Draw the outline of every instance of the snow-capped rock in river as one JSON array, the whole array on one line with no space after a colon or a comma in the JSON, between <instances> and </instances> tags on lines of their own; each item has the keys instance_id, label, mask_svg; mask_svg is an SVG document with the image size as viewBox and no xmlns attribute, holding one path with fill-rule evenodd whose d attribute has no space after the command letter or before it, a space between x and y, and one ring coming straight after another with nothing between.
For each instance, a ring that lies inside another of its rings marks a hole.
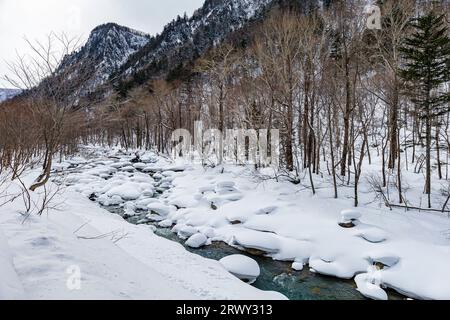
<instances>
[{"instance_id":1,"label":"snow-capped rock in river","mask_svg":"<svg viewBox=\"0 0 450 320\"><path fill-rule=\"evenodd\" d=\"M352 222L357 220L361 218L361 213L357 210L351 209L347 209L349 210L343 210L341 213L342 220L340 221L343 223Z\"/></svg>"},{"instance_id":2,"label":"snow-capped rock in river","mask_svg":"<svg viewBox=\"0 0 450 320\"><path fill-rule=\"evenodd\" d=\"M199 248L205 245L207 245L206 244L208 240L207 238L204 234L198 233L189 238L186 243L186 245L192 248Z\"/></svg>"},{"instance_id":3,"label":"snow-capped rock in river","mask_svg":"<svg viewBox=\"0 0 450 320\"><path fill-rule=\"evenodd\" d=\"M380 280L377 281L376 273L379 271L374 271L376 272L372 272L356 275L355 280L359 292L366 297L375 300L388 300L387 293L380 286Z\"/></svg>"},{"instance_id":4,"label":"snow-capped rock in river","mask_svg":"<svg viewBox=\"0 0 450 320\"><path fill-rule=\"evenodd\" d=\"M240 279L245 281L251 284L256 281L260 274L260 268L258 264L255 260L243 255L232 255L224 258L219 261L225 269Z\"/></svg>"}]
</instances>

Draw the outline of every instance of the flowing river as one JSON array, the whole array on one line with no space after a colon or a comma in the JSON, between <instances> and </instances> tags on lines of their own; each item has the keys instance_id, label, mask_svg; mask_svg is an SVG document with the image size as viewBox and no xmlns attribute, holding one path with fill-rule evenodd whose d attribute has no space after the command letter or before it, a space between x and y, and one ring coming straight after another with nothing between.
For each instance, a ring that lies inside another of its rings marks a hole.
<instances>
[{"instance_id":1,"label":"flowing river","mask_svg":"<svg viewBox=\"0 0 450 320\"><path fill-rule=\"evenodd\" d=\"M156 224L152 224L156 227L155 234L169 240L177 242L181 244L189 251L207 258L215 260L219 260L229 255L236 254L241 254L246 255L257 261L261 269L261 275L252 285L262 290L279 292L283 294L291 300L364 300L365 298L356 290L356 286L353 280L344 280L333 277L325 276L311 272L307 266L301 271L294 271L291 267L291 263L278 261L269 258L251 255L232 247L225 243L221 242L215 242L211 245L196 249L191 248L185 245L185 240L180 238L168 228L161 228ZM103 207L112 213L120 215L130 223L136 224L144 218L148 213L144 213L140 216L124 217L122 208L118 206ZM390 300L400 300L405 298L391 290L387 290Z\"/></svg>"},{"instance_id":2,"label":"flowing river","mask_svg":"<svg viewBox=\"0 0 450 320\"><path fill-rule=\"evenodd\" d=\"M157 235L184 245L187 250L193 253L210 259L219 260L226 256L234 254L241 254L246 255L257 261L261 269L261 275L252 285L262 290L279 292L283 294L291 300L364 300L365 298L356 290L356 286L353 280L344 280L333 277L325 276L311 272L306 265L303 271L294 271L291 267L291 263L287 262L276 261L270 258L259 256L255 256L232 247L222 242L215 242L208 246L203 247L199 249L195 249L185 246L185 240L180 239L170 228L161 228L155 223L148 221L144 221L149 212L144 212L134 216L126 216L123 206L118 205L116 206L101 206L105 209L114 214L118 214L130 223L137 224L141 223L152 224L156 227L155 233ZM387 290L390 299L395 300L404 299L404 297L391 290ZM77 165L63 172L64 175L76 172L83 172L83 169ZM97 202L100 207L101 205L93 194L90 199ZM159 194L154 197L158 197L165 190L160 190ZM112 177L106 177L105 180L107 180Z\"/></svg>"}]
</instances>

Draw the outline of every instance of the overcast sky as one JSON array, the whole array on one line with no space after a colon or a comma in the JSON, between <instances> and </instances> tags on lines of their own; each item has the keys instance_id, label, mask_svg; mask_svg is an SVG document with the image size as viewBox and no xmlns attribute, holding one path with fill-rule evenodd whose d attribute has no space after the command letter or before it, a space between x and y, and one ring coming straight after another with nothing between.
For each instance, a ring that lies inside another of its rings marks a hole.
<instances>
[{"instance_id":1,"label":"overcast sky","mask_svg":"<svg viewBox=\"0 0 450 320\"><path fill-rule=\"evenodd\" d=\"M203 4L204 0L0 0L0 75L3 76L9 72L4 61L13 61L17 51L22 54L27 52L27 47L23 40L25 36L29 40L42 39L51 32L64 32L72 36L82 36L85 40L92 29L97 25L108 22L114 22L152 34L160 32L165 24L177 16L186 12L190 15ZM0 87L9 87L4 81L0 80Z\"/></svg>"}]
</instances>

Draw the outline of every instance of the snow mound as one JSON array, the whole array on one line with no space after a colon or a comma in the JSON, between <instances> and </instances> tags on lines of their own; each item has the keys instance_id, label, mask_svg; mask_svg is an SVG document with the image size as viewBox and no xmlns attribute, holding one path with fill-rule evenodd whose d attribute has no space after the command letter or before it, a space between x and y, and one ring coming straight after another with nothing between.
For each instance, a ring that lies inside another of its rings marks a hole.
<instances>
[{"instance_id":1,"label":"snow mound","mask_svg":"<svg viewBox=\"0 0 450 320\"><path fill-rule=\"evenodd\" d=\"M203 186L198 189L198 191L202 194L206 193L207 192L214 192L215 188L213 185L209 185L211 186Z\"/></svg>"},{"instance_id":2,"label":"snow mound","mask_svg":"<svg viewBox=\"0 0 450 320\"><path fill-rule=\"evenodd\" d=\"M273 254L279 252L278 239L274 234L263 232L259 232L250 230L247 232L243 232L233 238L233 244L249 249L254 249L262 251L265 253Z\"/></svg>"},{"instance_id":3,"label":"snow mound","mask_svg":"<svg viewBox=\"0 0 450 320\"><path fill-rule=\"evenodd\" d=\"M125 201L121 198L121 197L117 195L110 197L108 197L105 193L98 198L98 202L102 205L105 206L115 206L119 205Z\"/></svg>"},{"instance_id":4,"label":"snow mound","mask_svg":"<svg viewBox=\"0 0 450 320\"><path fill-rule=\"evenodd\" d=\"M136 202L136 209L143 210L147 210L148 208L147 206L151 203L155 202L155 199L149 198L145 198ZM144 193L143 196L145 196L147 197Z\"/></svg>"},{"instance_id":5,"label":"snow mound","mask_svg":"<svg viewBox=\"0 0 450 320\"><path fill-rule=\"evenodd\" d=\"M300 262L294 262L292 265L292 269L296 271L302 271L304 267L304 264Z\"/></svg>"},{"instance_id":6,"label":"snow mound","mask_svg":"<svg viewBox=\"0 0 450 320\"><path fill-rule=\"evenodd\" d=\"M180 237L182 239L187 239L194 235L198 233L198 229L194 227L185 225L178 228L175 226L173 230L175 232L177 232L179 238Z\"/></svg>"},{"instance_id":7,"label":"snow mound","mask_svg":"<svg viewBox=\"0 0 450 320\"><path fill-rule=\"evenodd\" d=\"M121 185L113 188L109 190L106 194L111 197L114 196L119 196L123 199L126 200L134 200L138 199L141 195L141 192L139 184L131 182L128 182Z\"/></svg>"},{"instance_id":8,"label":"snow mound","mask_svg":"<svg viewBox=\"0 0 450 320\"><path fill-rule=\"evenodd\" d=\"M266 215L274 213L278 208L277 206L267 206L269 207L262 208L256 211L255 215Z\"/></svg>"},{"instance_id":9,"label":"snow mound","mask_svg":"<svg viewBox=\"0 0 450 320\"><path fill-rule=\"evenodd\" d=\"M233 202L241 200L244 197L243 194L242 194L238 192L233 192L235 193L232 193L225 195L222 196L221 199L227 201L231 201Z\"/></svg>"},{"instance_id":10,"label":"snow mound","mask_svg":"<svg viewBox=\"0 0 450 320\"><path fill-rule=\"evenodd\" d=\"M166 216L171 212L170 207L163 204L161 203L155 202L147 205L147 208L152 211L156 213L161 216Z\"/></svg>"},{"instance_id":11,"label":"snow mound","mask_svg":"<svg viewBox=\"0 0 450 320\"><path fill-rule=\"evenodd\" d=\"M215 230L213 228L209 227L204 227L200 229L200 232L206 236L206 237L210 238L214 238L215 236Z\"/></svg>"},{"instance_id":12,"label":"snow mound","mask_svg":"<svg viewBox=\"0 0 450 320\"><path fill-rule=\"evenodd\" d=\"M168 219L161 221L158 225L162 228L168 228L172 227L173 223L173 220L169 219Z\"/></svg>"},{"instance_id":13,"label":"snow mound","mask_svg":"<svg viewBox=\"0 0 450 320\"><path fill-rule=\"evenodd\" d=\"M172 178L172 180L170 181L172 181L175 174L175 172L171 170L166 170L168 171L165 171L161 173L162 175L163 176L167 178Z\"/></svg>"},{"instance_id":14,"label":"snow mound","mask_svg":"<svg viewBox=\"0 0 450 320\"><path fill-rule=\"evenodd\" d=\"M400 258L396 255L387 253L372 253L365 259L368 261L373 264L381 263L381 264L390 268L398 264L400 260Z\"/></svg>"},{"instance_id":15,"label":"snow mound","mask_svg":"<svg viewBox=\"0 0 450 320\"><path fill-rule=\"evenodd\" d=\"M338 259L334 259L312 256L309 262L310 267L320 274L331 276L336 276L343 279L349 279L353 278L355 274L355 270L354 266L344 263Z\"/></svg>"},{"instance_id":16,"label":"snow mound","mask_svg":"<svg viewBox=\"0 0 450 320\"><path fill-rule=\"evenodd\" d=\"M119 169L122 171L131 172L133 172L135 171L135 167L133 166L127 166Z\"/></svg>"},{"instance_id":17,"label":"snow mound","mask_svg":"<svg viewBox=\"0 0 450 320\"><path fill-rule=\"evenodd\" d=\"M380 243L386 241L388 237L387 238L386 232L378 228L366 228L362 230L361 230L356 233L356 236L361 238L371 243Z\"/></svg>"},{"instance_id":18,"label":"snow mound","mask_svg":"<svg viewBox=\"0 0 450 320\"><path fill-rule=\"evenodd\" d=\"M119 162L109 165L113 168L118 169L130 166L132 166L132 163L128 162Z\"/></svg>"},{"instance_id":19,"label":"snow mound","mask_svg":"<svg viewBox=\"0 0 450 320\"><path fill-rule=\"evenodd\" d=\"M198 233L189 238L186 243L186 245L192 248L199 248L205 245L206 245L208 239L207 238L204 234Z\"/></svg>"},{"instance_id":20,"label":"snow mound","mask_svg":"<svg viewBox=\"0 0 450 320\"><path fill-rule=\"evenodd\" d=\"M231 181L224 181L219 183L218 182L217 186L219 189L223 189L234 188L235 186L235 182Z\"/></svg>"},{"instance_id":21,"label":"snow mound","mask_svg":"<svg viewBox=\"0 0 450 320\"><path fill-rule=\"evenodd\" d=\"M132 165L134 166L133 167L138 170L144 170L142 169L146 168L147 165L143 163L136 163Z\"/></svg>"},{"instance_id":22,"label":"snow mound","mask_svg":"<svg viewBox=\"0 0 450 320\"><path fill-rule=\"evenodd\" d=\"M175 197L169 200L169 203L179 208L186 208L195 207L198 205L198 201L195 199L190 195L183 195L185 196L181 196Z\"/></svg>"},{"instance_id":23,"label":"snow mound","mask_svg":"<svg viewBox=\"0 0 450 320\"><path fill-rule=\"evenodd\" d=\"M364 296L371 299L376 300L388 300L387 293L380 286L380 282L377 278L377 271L361 274L360 274L355 277L355 281L357 286L357 290Z\"/></svg>"},{"instance_id":24,"label":"snow mound","mask_svg":"<svg viewBox=\"0 0 450 320\"><path fill-rule=\"evenodd\" d=\"M341 213L341 222L344 223L355 221L360 219L361 217L361 213L357 210L353 209L349 209L347 210L343 210Z\"/></svg>"},{"instance_id":25,"label":"snow mound","mask_svg":"<svg viewBox=\"0 0 450 320\"><path fill-rule=\"evenodd\" d=\"M225 269L232 274L238 278L247 282L250 284L256 281L260 274L260 268L258 264L255 260L243 255L232 255L224 258L219 261Z\"/></svg>"}]
</instances>

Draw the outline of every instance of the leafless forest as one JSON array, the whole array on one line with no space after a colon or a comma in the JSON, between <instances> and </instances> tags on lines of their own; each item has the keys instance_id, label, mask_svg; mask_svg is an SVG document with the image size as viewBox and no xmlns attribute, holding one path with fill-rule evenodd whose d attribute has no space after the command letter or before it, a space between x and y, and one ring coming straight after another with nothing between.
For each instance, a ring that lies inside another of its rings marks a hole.
<instances>
[{"instance_id":1,"label":"leafless forest","mask_svg":"<svg viewBox=\"0 0 450 320\"><path fill-rule=\"evenodd\" d=\"M428 92L435 103L424 109L419 93L423 91L419 81L407 77L402 72L408 64L408 41L416 31L415 18L434 12L435 16L441 16L449 37L449 7L447 3L418 5L419 1L391 0L382 4L382 29L367 29L367 15L362 14L358 1L337 3L328 9L306 15L286 12L275 12L270 19L255 25L247 43L242 45L239 35L230 38L193 63L189 74L180 73L175 79L152 80L122 96L112 89L100 98L90 99L82 96L78 90L83 82L85 66L68 69L59 68L62 58L77 47L78 42L63 36L51 35L46 43L29 41L34 53L31 59L19 58L9 65L15 76L8 81L27 91L0 106L0 171L4 179L8 174L17 177L30 166L43 165L42 174L30 190L42 187L50 178L52 162L75 153L79 144L120 145L128 150L140 148L154 149L161 153L169 153L172 146L171 133L179 127L193 131L195 121L203 121L205 127L220 129L235 128L256 129L275 128L281 131L281 162L276 177L284 177L296 184L303 184L315 194L316 181L327 181L334 186L335 197L340 197L342 188L352 188L354 192L354 206L358 206L358 188L363 178L369 181L374 190L388 206L413 206L404 195L403 177L406 173L419 175L423 181L423 193L430 195L422 207L446 212L449 190L432 188L436 181L446 182L449 178L450 138L449 99L436 99L449 95L448 78L430 87ZM363 173L368 165L377 167L378 174L368 176ZM434 203L432 196L443 197L443 201ZM65 48L58 55L54 46Z\"/></svg>"}]
</instances>

